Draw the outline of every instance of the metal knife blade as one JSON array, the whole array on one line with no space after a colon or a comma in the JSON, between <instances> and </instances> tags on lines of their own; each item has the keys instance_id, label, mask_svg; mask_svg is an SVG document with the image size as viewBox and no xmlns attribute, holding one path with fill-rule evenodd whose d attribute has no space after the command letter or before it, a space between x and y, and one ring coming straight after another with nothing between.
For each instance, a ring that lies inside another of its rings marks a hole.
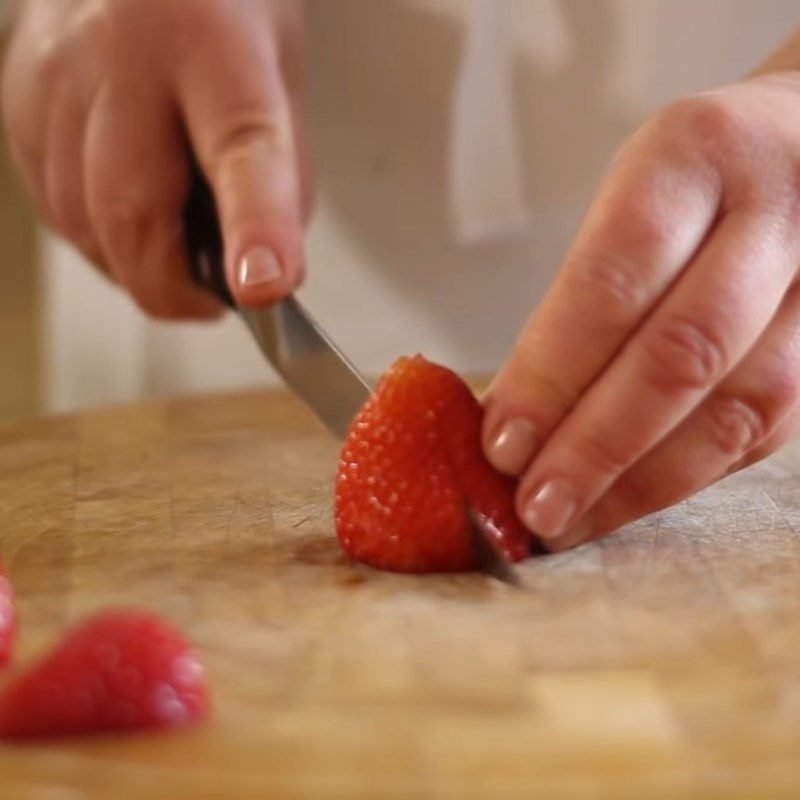
<instances>
[{"instance_id":1,"label":"metal knife blade","mask_svg":"<svg viewBox=\"0 0 800 800\"><path fill-rule=\"evenodd\" d=\"M302 399L337 438L343 439L354 416L371 394L370 386L348 359L306 311L295 297L291 296L281 302L265 309L238 308L238 312L249 328L262 352L291 389Z\"/></svg>"}]
</instances>

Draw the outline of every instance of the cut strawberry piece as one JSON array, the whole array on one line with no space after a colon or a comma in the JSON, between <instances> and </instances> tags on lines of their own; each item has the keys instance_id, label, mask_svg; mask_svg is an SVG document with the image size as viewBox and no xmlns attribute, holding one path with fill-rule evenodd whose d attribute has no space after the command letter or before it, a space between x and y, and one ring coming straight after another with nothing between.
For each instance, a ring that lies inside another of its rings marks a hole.
<instances>
[{"instance_id":1,"label":"cut strawberry piece","mask_svg":"<svg viewBox=\"0 0 800 800\"><path fill-rule=\"evenodd\" d=\"M12 739L45 737L139 728L167 728L186 725L201 719L208 711L208 698L202 668L183 636L167 623L153 614L132 610L112 610L95 615L68 632L60 644L41 661L8 685L0 695L0 736Z\"/></svg>"},{"instance_id":2,"label":"cut strawberry piece","mask_svg":"<svg viewBox=\"0 0 800 800\"><path fill-rule=\"evenodd\" d=\"M409 572L445 572L473 570L478 566L469 528L468 507L492 522L500 549L512 560L520 560L530 553L531 537L515 514L513 501L515 481L497 473L481 454L480 435L483 409L465 383L452 371L418 357L399 359L386 373L375 392L355 417L342 450L336 484L336 529L343 548L352 558L382 569Z\"/></svg>"},{"instance_id":3,"label":"cut strawberry piece","mask_svg":"<svg viewBox=\"0 0 800 800\"><path fill-rule=\"evenodd\" d=\"M0 562L0 666L4 666L11 660L17 632L17 618L14 603L13 589L3 565Z\"/></svg>"}]
</instances>

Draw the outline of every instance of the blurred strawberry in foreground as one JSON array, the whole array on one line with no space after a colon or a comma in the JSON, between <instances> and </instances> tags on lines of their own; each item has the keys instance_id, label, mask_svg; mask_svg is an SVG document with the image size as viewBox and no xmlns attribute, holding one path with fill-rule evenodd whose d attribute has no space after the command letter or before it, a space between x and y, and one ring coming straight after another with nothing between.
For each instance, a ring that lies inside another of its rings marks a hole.
<instances>
[{"instance_id":1,"label":"blurred strawberry in foreground","mask_svg":"<svg viewBox=\"0 0 800 800\"><path fill-rule=\"evenodd\" d=\"M400 359L386 372L377 389L352 422L341 453L336 485L336 529L343 548L353 558L381 569L410 572L446 572L471 570L477 567L466 510L469 506L493 523L500 549L512 560L520 560L529 554L532 540L516 516L513 503L514 481L496 472L484 458L479 440L483 409L461 378L450 370L417 357Z\"/></svg>"},{"instance_id":2,"label":"blurred strawberry in foreground","mask_svg":"<svg viewBox=\"0 0 800 800\"><path fill-rule=\"evenodd\" d=\"M205 716L209 703L202 668L183 636L167 623L153 614L132 610L111 610L91 617L68 632L60 644L42 660L7 685L0 694L0 737L11 739L34 738L140 728L169 728L191 724Z\"/></svg>"},{"instance_id":3,"label":"blurred strawberry in foreground","mask_svg":"<svg viewBox=\"0 0 800 800\"><path fill-rule=\"evenodd\" d=\"M17 619L15 610L13 589L4 567L0 562L0 666L6 665L11 659L16 638L17 628Z\"/></svg>"}]
</instances>

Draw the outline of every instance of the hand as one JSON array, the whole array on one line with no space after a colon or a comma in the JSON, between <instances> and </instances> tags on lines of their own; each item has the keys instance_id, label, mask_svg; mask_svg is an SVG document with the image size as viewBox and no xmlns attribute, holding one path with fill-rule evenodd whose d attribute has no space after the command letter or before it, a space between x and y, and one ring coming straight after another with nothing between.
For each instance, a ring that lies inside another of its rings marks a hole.
<instances>
[{"instance_id":1,"label":"hand","mask_svg":"<svg viewBox=\"0 0 800 800\"><path fill-rule=\"evenodd\" d=\"M511 355L489 390L484 434L486 455L500 470L521 476L516 504L521 518L549 549L560 550L604 534L625 523L683 499L733 471L765 457L786 440L799 426L800 372L800 74L787 72L753 79L678 102L645 124L617 155L549 293L527 323Z\"/></svg>"},{"instance_id":2,"label":"hand","mask_svg":"<svg viewBox=\"0 0 800 800\"><path fill-rule=\"evenodd\" d=\"M3 106L12 152L42 216L128 291L145 311L156 317L209 317L221 311L218 303L189 278L180 218L187 198L190 147L214 190L226 245L226 267L232 291L242 305L262 305L286 295L299 283L303 275L302 226L310 204L310 184L300 110L303 88L302 23L298 0L23 0L9 50L3 81Z\"/></svg>"}]
</instances>

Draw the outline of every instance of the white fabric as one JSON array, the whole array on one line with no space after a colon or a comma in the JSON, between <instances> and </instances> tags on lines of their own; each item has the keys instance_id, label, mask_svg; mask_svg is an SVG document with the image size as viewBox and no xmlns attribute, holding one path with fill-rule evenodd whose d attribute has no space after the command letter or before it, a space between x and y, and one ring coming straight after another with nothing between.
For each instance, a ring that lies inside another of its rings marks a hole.
<instances>
[{"instance_id":1,"label":"white fabric","mask_svg":"<svg viewBox=\"0 0 800 800\"><path fill-rule=\"evenodd\" d=\"M46 371L43 377L44 405L51 410L76 408L87 403L120 402L145 394L147 365L146 338L148 322L125 296L84 264L82 258L69 246L51 235L44 238L43 254L46 265L54 265L48 272L43 306L46 350Z\"/></svg>"},{"instance_id":2,"label":"white fabric","mask_svg":"<svg viewBox=\"0 0 800 800\"><path fill-rule=\"evenodd\" d=\"M449 155L449 200L455 239L460 244L475 244L495 238L521 234L525 231L530 215L523 198L523 171L518 142L513 101L513 54L511 50L510 26L513 22L512 4L490 0L472 0L464 47L464 55L454 94L453 114Z\"/></svg>"}]
</instances>

